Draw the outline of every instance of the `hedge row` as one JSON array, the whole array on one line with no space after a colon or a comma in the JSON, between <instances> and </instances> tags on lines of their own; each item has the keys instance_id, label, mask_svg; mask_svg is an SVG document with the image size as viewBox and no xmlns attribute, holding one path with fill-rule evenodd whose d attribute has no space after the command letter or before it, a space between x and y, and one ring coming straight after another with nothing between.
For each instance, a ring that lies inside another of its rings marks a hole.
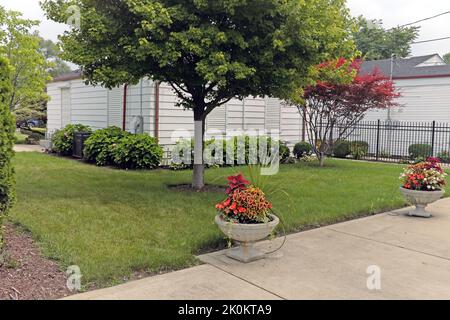
<instances>
[{"instance_id":1,"label":"hedge row","mask_svg":"<svg viewBox=\"0 0 450 320\"><path fill-rule=\"evenodd\" d=\"M222 149L223 151L223 159L216 159L215 151L215 147L211 145L216 144L216 140L213 139L205 141L205 155L206 153L205 163L217 166L231 166L241 164L245 161L247 165L250 161L250 145L255 145L258 151L258 156L262 146L261 144L264 140L267 144L265 150L267 150L267 155L270 156L272 147L274 141L269 137L259 137L242 136L238 137L234 137L233 140L222 140L217 142ZM192 168L194 161L194 139L183 139L178 141L173 151L173 160L175 160L172 164L172 169L181 169ZM291 151L284 142L278 141L279 149L280 162L285 162L291 156ZM239 141L244 141L245 151L244 155L238 154ZM233 153L233 158L228 159L227 152L230 144L233 146L232 155ZM184 154L185 150L190 150L190 155L186 157ZM211 152L207 152L209 148Z\"/></svg>"},{"instance_id":2,"label":"hedge row","mask_svg":"<svg viewBox=\"0 0 450 320\"><path fill-rule=\"evenodd\" d=\"M157 139L145 134L140 134L134 135L123 130L117 127L108 127L108 128L96 131L85 141L84 156L85 160L96 164L99 166L115 166L124 169L153 169L158 167L162 160L163 156L163 150L158 144ZM68 125L63 129L58 131L54 134L52 139L53 145L53 150L59 154L65 156L72 154L75 133L91 133L92 131L89 127L81 125Z\"/></svg>"},{"instance_id":3,"label":"hedge row","mask_svg":"<svg viewBox=\"0 0 450 320\"><path fill-rule=\"evenodd\" d=\"M11 159L13 155L13 149L15 126L15 122L11 114L7 100L11 89L10 84L10 68L7 60L3 58L0 58L0 255L3 243L2 230L3 232L3 221L15 198L13 170L11 162Z\"/></svg>"}]
</instances>

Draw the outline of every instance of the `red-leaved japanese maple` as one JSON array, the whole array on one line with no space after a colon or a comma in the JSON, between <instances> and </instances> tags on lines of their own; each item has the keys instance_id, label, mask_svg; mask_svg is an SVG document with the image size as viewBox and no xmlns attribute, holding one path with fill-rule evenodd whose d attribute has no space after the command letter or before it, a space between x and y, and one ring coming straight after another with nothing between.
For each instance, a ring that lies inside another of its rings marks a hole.
<instances>
[{"instance_id":1,"label":"red-leaved japanese maple","mask_svg":"<svg viewBox=\"0 0 450 320\"><path fill-rule=\"evenodd\" d=\"M384 109L396 106L395 98L400 95L396 91L393 81L383 75L376 69L367 74L361 74L361 60L347 60L342 58L337 60L323 63L315 67L315 72L317 79L316 84L304 89L304 104L298 106L300 112L306 125L309 139L322 167L327 154L331 154L336 142L344 140L351 134L355 125L363 119L367 111L374 109Z\"/></svg>"}]
</instances>

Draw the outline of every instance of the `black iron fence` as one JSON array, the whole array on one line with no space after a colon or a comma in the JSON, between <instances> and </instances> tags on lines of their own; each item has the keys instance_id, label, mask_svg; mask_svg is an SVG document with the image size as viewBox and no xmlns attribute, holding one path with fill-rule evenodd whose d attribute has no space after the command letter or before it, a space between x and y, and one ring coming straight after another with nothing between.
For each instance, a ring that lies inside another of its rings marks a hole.
<instances>
[{"instance_id":1,"label":"black iron fence","mask_svg":"<svg viewBox=\"0 0 450 320\"><path fill-rule=\"evenodd\" d=\"M395 162L400 162L433 156L438 157L445 163L450 163L450 124L435 121L431 122L416 122L382 121L367 121L358 123L348 130L346 140L351 145L349 157L354 157L365 160ZM346 128L336 127L336 137L338 132L341 132Z\"/></svg>"}]
</instances>

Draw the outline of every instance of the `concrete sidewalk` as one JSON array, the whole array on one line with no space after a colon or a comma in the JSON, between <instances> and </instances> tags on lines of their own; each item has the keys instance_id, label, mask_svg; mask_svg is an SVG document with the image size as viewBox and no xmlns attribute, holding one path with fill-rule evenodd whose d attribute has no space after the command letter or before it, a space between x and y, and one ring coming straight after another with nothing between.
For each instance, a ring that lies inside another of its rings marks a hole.
<instances>
[{"instance_id":1,"label":"concrete sidewalk","mask_svg":"<svg viewBox=\"0 0 450 320\"><path fill-rule=\"evenodd\" d=\"M17 152L21 153L22 152L39 152L41 153L45 150L39 145L15 145L14 147L14 151Z\"/></svg>"},{"instance_id":2,"label":"concrete sidewalk","mask_svg":"<svg viewBox=\"0 0 450 320\"><path fill-rule=\"evenodd\" d=\"M401 210L309 231L289 236L286 244L281 251L271 256L267 259L244 265L228 258L221 252L206 255L199 257L206 265L141 280L110 288L73 296L68 299L198 299L202 300L227 299L450 299L450 199L445 199L429 207L435 216L431 219L414 218L403 215L408 210ZM369 290L367 286L369 275L367 271L370 266L375 266L381 270L381 290ZM280 244L281 238L272 242L264 242L258 245L268 252Z\"/></svg>"}]
</instances>

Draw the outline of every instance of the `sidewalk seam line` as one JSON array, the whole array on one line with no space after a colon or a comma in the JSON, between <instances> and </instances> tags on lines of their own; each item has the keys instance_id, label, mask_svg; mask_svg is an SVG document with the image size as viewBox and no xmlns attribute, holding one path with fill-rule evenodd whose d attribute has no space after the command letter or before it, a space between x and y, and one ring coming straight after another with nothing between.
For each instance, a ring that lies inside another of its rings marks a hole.
<instances>
[{"instance_id":1,"label":"sidewalk seam line","mask_svg":"<svg viewBox=\"0 0 450 320\"><path fill-rule=\"evenodd\" d=\"M288 300L288 299L283 297L260 286L249 281L226 270L218 266L208 263L206 264L210 266L211 266L223 272L249 284L257 288L275 296L283 300Z\"/></svg>"},{"instance_id":2,"label":"sidewalk seam line","mask_svg":"<svg viewBox=\"0 0 450 320\"><path fill-rule=\"evenodd\" d=\"M396 245L390 243L377 240L358 235L342 231L337 230L332 228L327 228L328 230L345 235L365 240L381 244L388 246L406 250L407 251L423 254L429 256L440 259L448 261L450 261L450 258L448 258L441 256L409 248Z\"/></svg>"}]
</instances>

